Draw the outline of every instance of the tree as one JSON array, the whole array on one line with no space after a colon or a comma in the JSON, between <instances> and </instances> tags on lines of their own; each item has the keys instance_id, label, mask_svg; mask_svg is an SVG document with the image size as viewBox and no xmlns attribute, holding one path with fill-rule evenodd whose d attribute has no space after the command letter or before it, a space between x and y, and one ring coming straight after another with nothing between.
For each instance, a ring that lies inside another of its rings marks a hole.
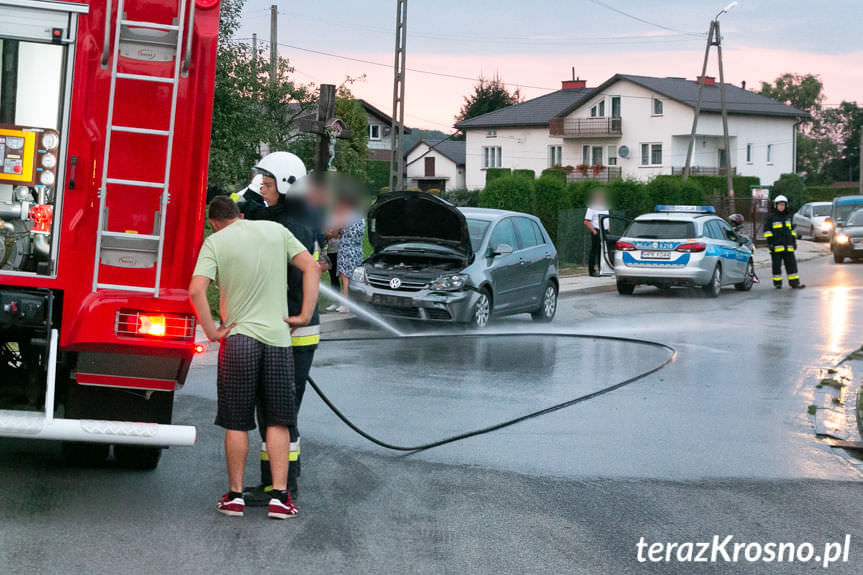
<instances>
[{"instance_id":1,"label":"tree","mask_svg":"<svg viewBox=\"0 0 863 575\"><path fill-rule=\"evenodd\" d=\"M771 99L788 104L811 114L814 119L821 110L824 98L823 89L823 84L818 76L810 74L803 75L787 73L780 76L772 83L762 82L760 94Z\"/></svg>"},{"instance_id":2,"label":"tree","mask_svg":"<svg viewBox=\"0 0 863 575\"><path fill-rule=\"evenodd\" d=\"M855 102L843 101L838 107L825 110L821 118L821 128L823 133L835 146L837 152L833 158L827 162L824 171L826 177L833 180L841 180L854 181L861 177L859 168L861 151L860 146L861 129L863 131L863 108Z\"/></svg>"},{"instance_id":3,"label":"tree","mask_svg":"<svg viewBox=\"0 0 863 575\"><path fill-rule=\"evenodd\" d=\"M512 92L508 91L498 75L490 79L480 77L479 82L475 85L473 94L464 97L464 104L455 120L460 121L479 116L520 102L522 97L518 88Z\"/></svg>"},{"instance_id":4,"label":"tree","mask_svg":"<svg viewBox=\"0 0 863 575\"><path fill-rule=\"evenodd\" d=\"M250 169L259 158L261 143L267 143L272 150L286 149L296 136L292 119L310 104L309 90L304 86L295 84L289 77L293 71L286 59L278 58L278 77L272 79L269 61L261 48L256 54L248 44L234 40L233 36L239 27L244 0L223 0L221 4L218 49L217 55L208 182L213 185L230 187L244 184L250 178Z\"/></svg>"}]
</instances>

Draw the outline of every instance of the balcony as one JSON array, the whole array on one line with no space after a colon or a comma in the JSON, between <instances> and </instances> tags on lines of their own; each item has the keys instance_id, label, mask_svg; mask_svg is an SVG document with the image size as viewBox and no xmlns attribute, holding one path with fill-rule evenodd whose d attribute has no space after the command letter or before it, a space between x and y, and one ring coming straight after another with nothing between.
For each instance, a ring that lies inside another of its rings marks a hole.
<instances>
[{"instance_id":1,"label":"balcony","mask_svg":"<svg viewBox=\"0 0 863 575\"><path fill-rule=\"evenodd\" d=\"M622 118L601 117L579 118L563 117L565 118L552 118L549 123L549 131L551 136L570 138L620 137L622 133Z\"/></svg>"},{"instance_id":2,"label":"balcony","mask_svg":"<svg viewBox=\"0 0 863 575\"><path fill-rule=\"evenodd\" d=\"M717 176L726 176L726 167L713 167L691 166L690 171L690 175ZM684 171L684 167L672 167L672 175L682 175ZM731 171L732 177L737 175L736 167L732 167Z\"/></svg>"},{"instance_id":3,"label":"balcony","mask_svg":"<svg viewBox=\"0 0 863 575\"><path fill-rule=\"evenodd\" d=\"M602 166L598 168L591 166L584 170L580 170L576 169L572 170L568 170L566 178L567 182L594 181L605 183L609 183L622 178L622 170L620 166Z\"/></svg>"}]
</instances>

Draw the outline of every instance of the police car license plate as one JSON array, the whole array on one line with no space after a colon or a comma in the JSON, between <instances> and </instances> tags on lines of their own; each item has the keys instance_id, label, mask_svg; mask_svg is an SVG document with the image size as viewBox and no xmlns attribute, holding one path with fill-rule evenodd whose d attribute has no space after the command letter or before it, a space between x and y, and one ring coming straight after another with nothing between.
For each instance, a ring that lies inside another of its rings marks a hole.
<instances>
[{"instance_id":1,"label":"police car license plate","mask_svg":"<svg viewBox=\"0 0 863 575\"><path fill-rule=\"evenodd\" d=\"M410 298L395 296L376 294L374 294L372 302L374 304L396 307L410 307L414 304Z\"/></svg>"},{"instance_id":2,"label":"police car license plate","mask_svg":"<svg viewBox=\"0 0 863 575\"><path fill-rule=\"evenodd\" d=\"M641 254L643 259L671 259L671 252L667 251L653 251L643 250Z\"/></svg>"}]
</instances>

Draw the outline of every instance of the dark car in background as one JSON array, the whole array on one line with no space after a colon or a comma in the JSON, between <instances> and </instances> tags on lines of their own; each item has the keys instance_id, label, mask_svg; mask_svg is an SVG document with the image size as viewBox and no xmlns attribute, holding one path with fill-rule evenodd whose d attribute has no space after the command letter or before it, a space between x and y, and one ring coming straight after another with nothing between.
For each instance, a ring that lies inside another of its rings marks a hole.
<instances>
[{"instance_id":1,"label":"dark car in background","mask_svg":"<svg viewBox=\"0 0 863 575\"><path fill-rule=\"evenodd\" d=\"M556 313L559 283L557 251L539 219L528 214L492 209L458 208L435 196L424 192L404 191L383 194L371 208L368 215L368 235L375 252L353 272L350 284L351 297L383 315L410 319L470 324L475 327L484 327L492 317L529 312L536 321L551 321Z\"/></svg>"},{"instance_id":2,"label":"dark car in background","mask_svg":"<svg viewBox=\"0 0 863 575\"><path fill-rule=\"evenodd\" d=\"M841 229L834 234L832 247L835 263L843 263L846 258L859 259L863 258L863 209L858 209L848 216Z\"/></svg>"},{"instance_id":3,"label":"dark car in background","mask_svg":"<svg viewBox=\"0 0 863 575\"><path fill-rule=\"evenodd\" d=\"M855 250L852 237L845 228L849 227L849 220L852 214L863 207L863 195L841 196L833 199L830 219L833 226L830 242L831 251L836 263L842 263L846 257L861 257L852 254Z\"/></svg>"}]
</instances>

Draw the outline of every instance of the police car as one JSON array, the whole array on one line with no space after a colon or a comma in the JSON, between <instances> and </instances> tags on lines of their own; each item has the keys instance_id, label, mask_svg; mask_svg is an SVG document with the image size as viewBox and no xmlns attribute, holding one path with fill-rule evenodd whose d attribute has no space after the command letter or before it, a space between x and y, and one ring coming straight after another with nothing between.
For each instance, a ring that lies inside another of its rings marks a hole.
<instances>
[{"instance_id":1,"label":"police car","mask_svg":"<svg viewBox=\"0 0 863 575\"><path fill-rule=\"evenodd\" d=\"M739 238L730 225L716 214L713 206L656 206L656 212L642 215L633 220L615 244L614 268L618 292L623 295L631 295L637 285L651 285L663 288L678 286L702 288L710 297L717 297L722 287L732 285L740 291L750 290L754 282L754 265L751 250L743 238Z\"/></svg>"}]
</instances>

